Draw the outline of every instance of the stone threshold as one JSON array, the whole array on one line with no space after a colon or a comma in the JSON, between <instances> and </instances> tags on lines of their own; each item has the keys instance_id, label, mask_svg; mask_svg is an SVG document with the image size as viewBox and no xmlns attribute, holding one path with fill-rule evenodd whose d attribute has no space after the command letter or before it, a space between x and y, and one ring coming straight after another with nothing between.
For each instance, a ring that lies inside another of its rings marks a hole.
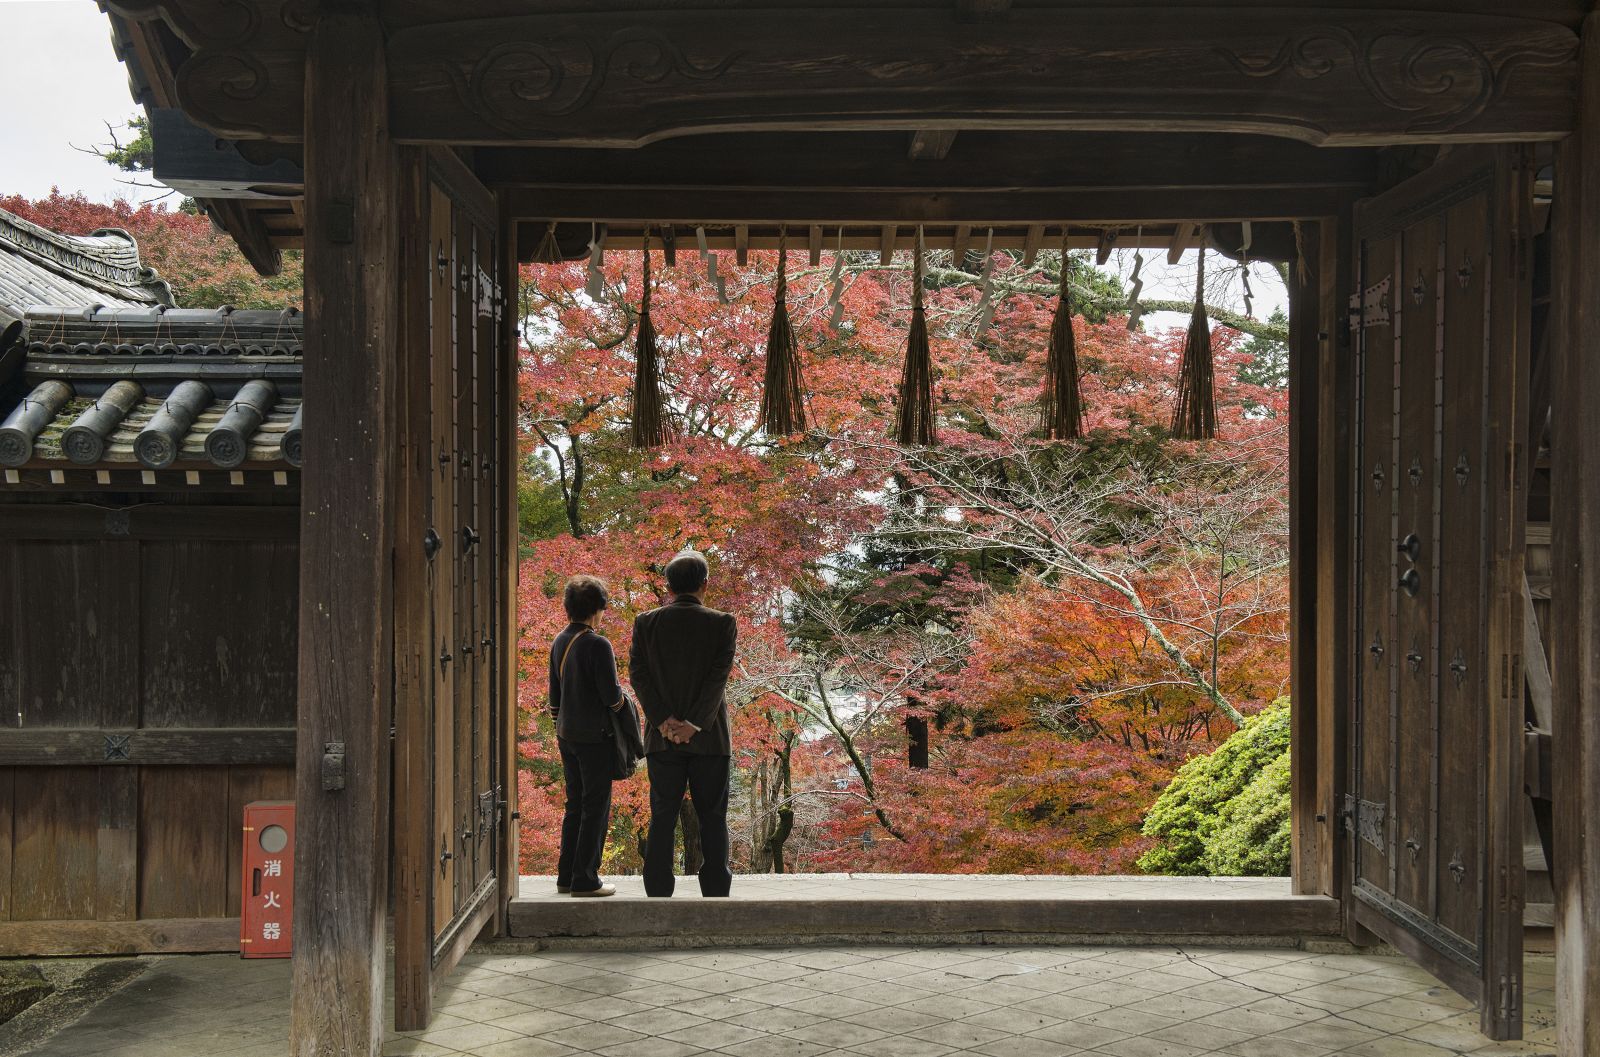
<instances>
[{"instance_id":1,"label":"stone threshold","mask_svg":"<svg viewBox=\"0 0 1600 1057\"><path fill-rule=\"evenodd\" d=\"M576 899L556 893L553 877L524 877L510 909L510 939L535 941L547 948L656 949L697 946L755 946L834 943L969 943L984 944L1167 943L1227 939L1256 946L1300 947L1307 941L1336 940L1342 928L1337 900L1294 894L1287 878L1047 877L1042 876L830 874L738 876L729 899L700 898L694 878L679 878L677 893L670 899L647 899L638 877L612 878L619 895L603 899Z\"/></svg>"}]
</instances>

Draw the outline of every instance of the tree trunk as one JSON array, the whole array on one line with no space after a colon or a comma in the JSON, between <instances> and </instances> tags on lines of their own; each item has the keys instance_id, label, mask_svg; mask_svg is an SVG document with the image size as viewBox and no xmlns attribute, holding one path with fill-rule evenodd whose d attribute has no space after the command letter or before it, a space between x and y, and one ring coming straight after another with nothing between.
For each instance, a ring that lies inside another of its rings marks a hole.
<instances>
[{"instance_id":1,"label":"tree trunk","mask_svg":"<svg viewBox=\"0 0 1600 1057\"><path fill-rule=\"evenodd\" d=\"M780 737L781 747L775 750L771 758L762 758L751 772L751 815L752 873L785 873L785 845L793 829L794 815L792 804L792 750L797 734L786 731Z\"/></svg>"},{"instance_id":2,"label":"tree trunk","mask_svg":"<svg viewBox=\"0 0 1600 1057\"><path fill-rule=\"evenodd\" d=\"M929 739L929 727L927 719L921 716L907 715L904 720L908 736L908 765L914 769L927 769L929 765L930 744Z\"/></svg>"},{"instance_id":3,"label":"tree trunk","mask_svg":"<svg viewBox=\"0 0 1600 1057\"><path fill-rule=\"evenodd\" d=\"M756 873L773 872L774 861L769 844L775 825L771 778L772 762L762 757L750 771L750 792L749 797L751 848L751 872Z\"/></svg>"}]
</instances>

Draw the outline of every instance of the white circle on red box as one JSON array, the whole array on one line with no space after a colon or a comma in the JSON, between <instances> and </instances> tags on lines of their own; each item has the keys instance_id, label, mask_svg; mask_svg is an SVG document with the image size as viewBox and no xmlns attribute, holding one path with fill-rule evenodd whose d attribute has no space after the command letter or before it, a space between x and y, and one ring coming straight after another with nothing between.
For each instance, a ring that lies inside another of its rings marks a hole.
<instances>
[{"instance_id":1,"label":"white circle on red box","mask_svg":"<svg viewBox=\"0 0 1600 1057\"><path fill-rule=\"evenodd\" d=\"M259 841L262 850L270 854L281 852L288 844L288 833L283 827L276 825L269 825L260 830Z\"/></svg>"}]
</instances>

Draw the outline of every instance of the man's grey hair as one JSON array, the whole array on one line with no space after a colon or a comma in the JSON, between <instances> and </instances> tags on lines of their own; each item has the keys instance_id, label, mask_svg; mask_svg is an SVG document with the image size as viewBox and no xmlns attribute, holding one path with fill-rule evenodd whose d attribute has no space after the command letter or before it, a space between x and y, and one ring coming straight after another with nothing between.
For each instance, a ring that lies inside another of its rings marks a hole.
<instances>
[{"instance_id":1,"label":"man's grey hair","mask_svg":"<svg viewBox=\"0 0 1600 1057\"><path fill-rule=\"evenodd\" d=\"M665 569L665 573L668 587L673 594L694 594L704 587L709 575L709 567L705 556L692 548L685 548L670 560Z\"/></svg>"}]
</instances>

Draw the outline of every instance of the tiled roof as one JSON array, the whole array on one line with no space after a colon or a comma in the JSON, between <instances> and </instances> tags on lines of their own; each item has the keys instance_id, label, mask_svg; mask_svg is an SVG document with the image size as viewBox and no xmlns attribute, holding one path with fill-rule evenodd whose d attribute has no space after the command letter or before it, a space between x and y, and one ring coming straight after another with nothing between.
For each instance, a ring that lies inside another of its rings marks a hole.
<instances>
[{"instance_id":1,"label":"tiled roof","mask_svg":"<svg viewBox=\"0 0 1600 1057\"><path fill-rule=\"evenodd\" d=\"M134 237L118 229L101 229L88 236L62 235L0 209L0 314L17 319L31 306L79 306L138 307L172 303L169 285L141 263Z\"/></svg>"},{"instance_id":2,"label":"tiled roof","mask_svg":"<svg viewBox=\"0 0 1600 1057\"><path fill-rule=\"evenodd\" d=\"M37 468L76 467L168 469L249 467L284 470L300 465L299 420L303 319L297 310L251 311L153 308L36 309L25 316L21 363L0 388L0 466Z\"/></svg>"}]
</instances>

